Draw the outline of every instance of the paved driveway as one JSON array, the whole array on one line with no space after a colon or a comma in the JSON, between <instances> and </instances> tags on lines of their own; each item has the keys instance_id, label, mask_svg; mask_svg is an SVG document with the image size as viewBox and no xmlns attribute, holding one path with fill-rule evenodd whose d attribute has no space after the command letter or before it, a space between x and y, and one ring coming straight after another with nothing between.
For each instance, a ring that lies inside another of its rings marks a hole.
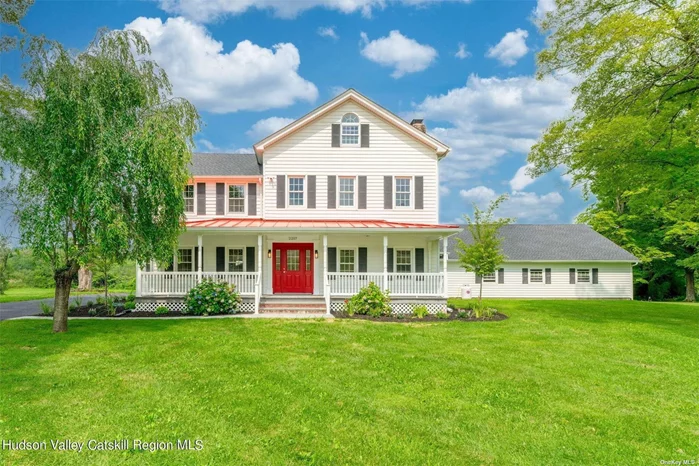
<instances>
[{"instance_id":1,"label":"paved driveway","mask_svg":"<svg viewBox=\"0 0 699 466\"><path fill-rule=\"evenodd\" d=\"M48 299L26 301L7 303L0 303L0 321L18 317L35 315L40 313L39 303L44 302L52 306L54 302L54 298L46 298ZM82 299L83 304L90 300L94 301L99 297L104 295L94 294L96 295L82 295L77 297ZM110 292L110 296L124 296L126 295L117 293L113 295ZM71 296L70 302L73 302L75 297Z\"/></svg>"}]
</instances>

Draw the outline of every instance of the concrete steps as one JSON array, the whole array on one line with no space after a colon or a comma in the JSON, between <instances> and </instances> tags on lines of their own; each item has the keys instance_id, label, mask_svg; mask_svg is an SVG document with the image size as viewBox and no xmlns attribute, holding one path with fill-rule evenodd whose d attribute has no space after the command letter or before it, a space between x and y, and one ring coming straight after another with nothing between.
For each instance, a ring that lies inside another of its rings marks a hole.
<instances>
[{"instance_id":1,"label":"concrete steps","mask_svg":"<svg viewBox=\"0 0 699 466\"><path fill-rule=\"evenodd\" d=\"M285 314L289 313L302 314L325 314L326 310L325 302L323 296L297 295L275 295L273 296L262 296L260 302L260 313L266 313Z\"/></svg>"}]
</instances>

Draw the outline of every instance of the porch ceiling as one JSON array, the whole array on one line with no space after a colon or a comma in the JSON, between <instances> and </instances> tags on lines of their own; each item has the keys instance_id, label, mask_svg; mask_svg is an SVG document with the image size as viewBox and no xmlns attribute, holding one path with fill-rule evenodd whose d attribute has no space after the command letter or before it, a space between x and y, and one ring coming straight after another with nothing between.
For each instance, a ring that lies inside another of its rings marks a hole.
<instances>
[{"instance_id":1,"label":"porch ceiling","mask_svg":"<svg viewBox=\"0 0 699 466\"><path fill-rule=\"evenodd\" d=\"M363 220L315 220L292 219L288 220L280 219L221 218L201 220L193 220L185 222L187 229L192 230L204 229L237 230L245 229L251 231L278 231L283 229L296 231L300 230L315 231L323 230L338 231L353 231L390 230L394 232L405 231L423 231L442 232L451 234L459 231L460 225L438 224L427 224L396 222L369 219Z\"/></svg>"}]
</instances>

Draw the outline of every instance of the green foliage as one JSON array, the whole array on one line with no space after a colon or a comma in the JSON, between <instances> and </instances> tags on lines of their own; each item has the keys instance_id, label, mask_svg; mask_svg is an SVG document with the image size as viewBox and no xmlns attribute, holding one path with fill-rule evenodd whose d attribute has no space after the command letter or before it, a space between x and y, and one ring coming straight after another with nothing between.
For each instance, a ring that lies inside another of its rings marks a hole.
<instances>
[{"instance_id":1,"label":"green foliage","mask_svg":"<svg viewBox=\"0 0 699 466\"><path fill-rule=\"evenodd\" d=\"M169 309L167 307L163 306L160 306L156 308L155 313L156 316L163 316L168 314L169 313Z\"/></svg>"},{"instance_id":2,"label":"green foliage","mask_svg":"<svg viewBox=\"0 0 699 466\"><path fill-rule=\"evenodd\" d=\"M358 314L359 315L368 315L374 317L387 316L391 315L390 299L388 290L382 291L376 283L371 282L365 287L361 288L357 294L346 300L345 306L346 312L350 315Z\"/></svg>"},{"instance_id":3,"label":"green foliage","mask_svg":"<svg viewBox=\"0 0 699 466\"><path fill-rule=\"evenodd\" d=\"M7 25L14 26L21 35L26 33L20 22L27 13L28 9L34 4L34 0L0 0L0 33L5 29L1 25ZM10 35L0 35L0 53L7 51L16 47L18 43L18 38Z\"/></svg>"},{"instance_id":4,"label":"green foliage","mask_svg":"<svg viewBox=\"0 0 699 466\"><path fill-rule=\"evenodd\" d=\"M469 313L468 311L462 309L457 311L457 317L463 319L464 319L468 318L470 314Z\"/></svg>"},{"instance_id":5,"label":"green foliage","mask_svg":"<svg viewBox=\"0 0 699 466\"><path fill-rule=\"evenodd\" d=\"M0 236L0 295L4 294L8 284L9 273L8 266L8 262L11 255L12 251L7 240L4 236Z\"/></svg>"},{"instance_id":6,"label":"green foliage","mask_svg":"<svg viewBox=\"0 0 699 466\"><path fill-rule=\"evenodd\" d=\"M449 315L448 313L441 311L439 312L437 312L435 316L438 319L448 319Z\"/></svg>"},{"instance_id":7,"label":"green foliage","mask_svg":"<svg viewBox=\"0 0 699 466\"><path fill-rule=\"evenodd\" d=\"M417 318L421 319L425 317L429 314L427 307L424 305L418 305L413 308L413 316Z\"/></svg>"},{"instance_id":8,"label":"green foliage","mask_svg":"<svg viewBox=\"0 0 699 466\"><path fill-rule=\"evenodd\" d=\"M43 315L48 316L53 315L53 309L51 306L44 302L39 302L39 307Z\"/></svg>"},{"instance_id":9,"label":"green foliage","mask_svg":"<svg viewBox=\"0 0 699 466\"><path fill-rule=\"evenodd\" d=\"M25 248L23 249L15 249L9 258L7 264L10 287L53 288L55 284L51 265L46 258L32 253L30 249Z\"/></svg>"},{"instance_id":10,"label":"green foliage","mask_svg":"<svg viewBox=\"0 0 699 466\"><path fill-rule=\"evenodd\" d=\"M491 308L488 303L480 300L472 300L471 307L473 314L476 318L488 318L492 317L495 313L495 309Z\"/></svg>"},{"instance_id":11,"label":"green foliage","mask_svg":"<svg viewBox=\"0 0 699 466\"><path fill-rule=\"evenodd\" d=\"M87 307L92 307L94 304L95 303L91 300L88 300L86 304Z\"/></svg>"},{"instance_id":12,"label":"green foliage","mask_svg":"<svg viewBox=\"0 0 699 466\"><path fill-rule=\"evenodd\" d=\"M233 314L237 312L239 303L242 301L234 286L225 282L220 282L210 279L203 279L199 284L191 289L186 296L184 314L199 315Z\"/></svg>"},{"instance_id":13,"label":"green foliage","mask_svg":"<svg viewBox=\"0 0 699 466\"><path fill-rule=\"evenodd\" d=\"M95 308L90 308L88 311L88 315L93 317L97 315L98 312L97 311Z\"/></svg>"},{"instance_id":14,"label":"green foliage","mask_svg":"<svg viewBox=\"0 0 699 466\"><path fill-rule=\"evenodd\" d=\"M487 209L481 210L475 203L473 207L474 213L472 218L467 215L463 215L472 238L472 242L467 243L458 237L456 247L460 264L466 271L471 271L478 275L494 273L505 258L501 248L502 239L499 235L499 228L514 221L509 218L495 218L495 212L501 203L507 200L507 195L502 195L490 203ZM482 296L482 281L480 286L479 301Z\"/></svg>"},{"instance_id":15,"label":"green foliage","mask_svg":"<svg viewBox=\"0 0 699 466\"><path fill-rule=\"evenodd\" d=\"M136 304L135 301L126 301L123 306L124 310L133 310L136 308Z\"/></svg>"},{"instance_id":16,"label":"green foliage","mask_svg":"<svg viewBox=\"0 0 699 466\"><path fill-rule=\"evenodd\" d=\"M136 298L136 297L134 293L130 293L126 298L125 301L128 302L135 302Z\"/></svg>"},{"instance_id":17,"label":"green foliage","mask_svg":"<svg viewBox=\"0 0 699 466\"><path fill-rule=\"evenodd\" d=\"M96 303L99 305L104 305L105 303L105 298L101 296L96 298Z\"/></svg>"}]
</instances>

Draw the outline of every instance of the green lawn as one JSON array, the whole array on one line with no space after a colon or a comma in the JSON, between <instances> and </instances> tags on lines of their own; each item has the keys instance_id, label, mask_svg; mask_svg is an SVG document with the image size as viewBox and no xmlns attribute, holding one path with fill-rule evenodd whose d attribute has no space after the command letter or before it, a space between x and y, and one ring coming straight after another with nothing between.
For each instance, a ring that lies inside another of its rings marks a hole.
<instances>
[{"instance_id":1,"label":"green lawn","mask_svg":"<svg viewBox=\"0 0 699 466\"><path fill-rule=\"evenodd\" d=\"M258 319L70 321L70 333L52 336L48 320L19 320L0 322L0 439L27 440L71 439L76 440L142 439L148 441L204 440L203 451L125 452L0 452L0 462L15 464L489 464L658 464L663 460L699 460L699 306L639 302L583 301L496 301L496 305L512 318L501 322L380 323L342 320L262 320Z\"/></svg>"},{"instance_id":2,"label":"green lawn","mask_svg":"<svg viewBox=\"0 0 699 466\"><path fill-rule=\"evenodd\" d=\"M53 288L40 288L25 287L21 288L10 288L6 290L4 294L0 295L0 303L5 303L23 301L42 299L49 298L53 298L55 292ZM71 296L88 295L103 294L105 290L95 290L84 292L78 292L74 289L71 293ZM119 289L111 290L110 288L109 293L128 293L132 291Z\"/></svg>"}]
</instances>

